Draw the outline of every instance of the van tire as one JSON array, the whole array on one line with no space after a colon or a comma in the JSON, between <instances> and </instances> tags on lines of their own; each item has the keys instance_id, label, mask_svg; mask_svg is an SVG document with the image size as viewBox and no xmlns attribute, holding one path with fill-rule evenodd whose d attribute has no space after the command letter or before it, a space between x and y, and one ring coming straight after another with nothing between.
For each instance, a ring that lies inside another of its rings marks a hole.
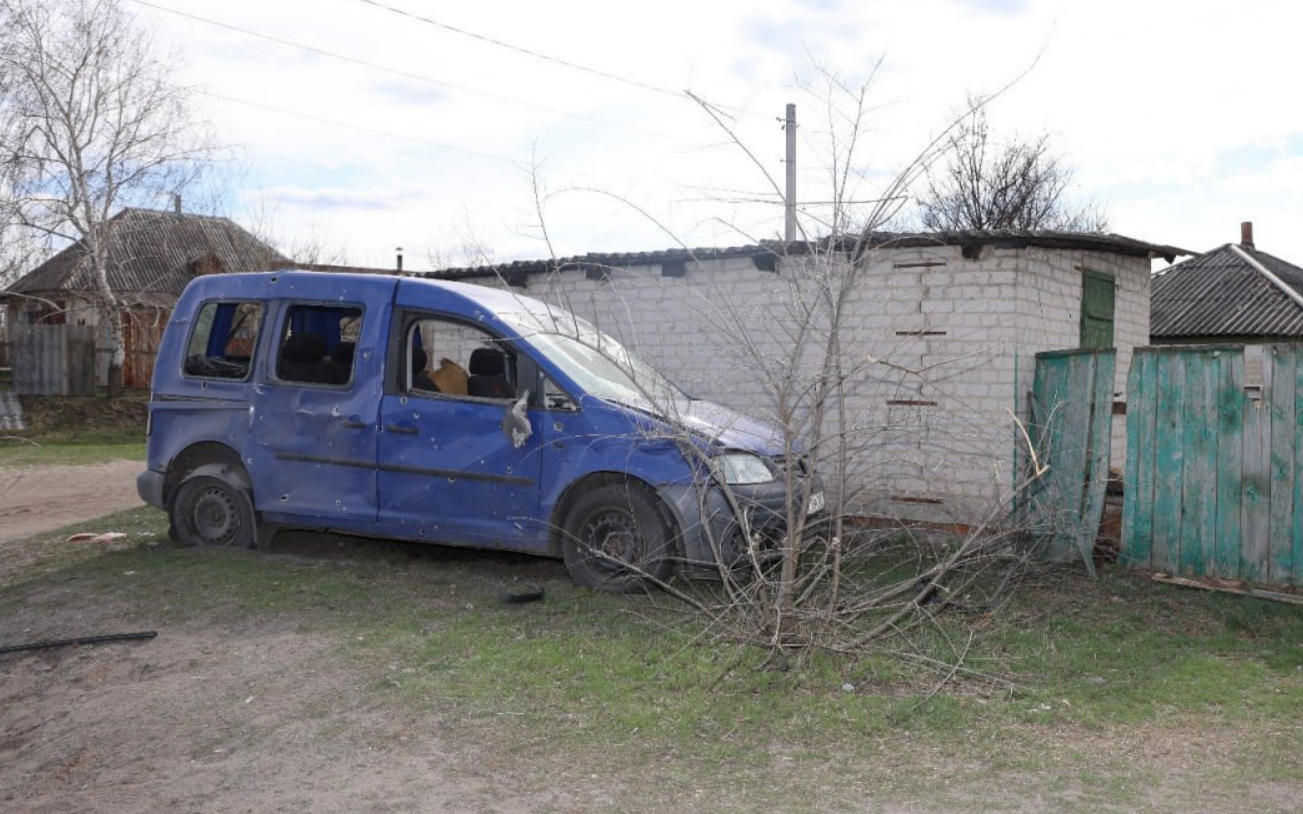
<instances>
[{"instance_id":1,"label":"van tire","mask_svg":"<svg viewBox=\"0 0 1303 814\"><path fill-rule=\"evenodd\" d=\"M566 513L561 532L562 556L572 581L579 586L616 593L642 592L670 577L674 566L674 538L671 523L667 520L657 497L644 487L634 483L607 483L589 490L575 499Z\"/></svg>"},{"instance_id":2,"label":"van tire","mask_svg":"<svg viewBox=\"0 0 1303 814\"><path fill-rule=\"evenodd\" d=\"M253 548L257 540L254 510L249 494L244 488L221 477L210 475L191 475L182 481L171 504L170 521L180 543L192 546Z\"/></svg>"}]
</instances>

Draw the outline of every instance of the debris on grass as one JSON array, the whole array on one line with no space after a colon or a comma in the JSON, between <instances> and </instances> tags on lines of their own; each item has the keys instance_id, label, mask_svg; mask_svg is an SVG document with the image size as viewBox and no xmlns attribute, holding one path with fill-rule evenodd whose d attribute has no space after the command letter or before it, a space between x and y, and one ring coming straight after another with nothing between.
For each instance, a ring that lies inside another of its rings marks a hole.
<instances>
[{"instance_id":1,"label":"debris on grass","mask_svg":"<svg viewBox=\"0 0 1303 814\"><path fill-rule=\"evenodd\" d=\"M1212 591L1229 593L1297 605L1303 605L1303 596L1295 594L1257 588L1241 580L1227 580L1210 577L1198 579L1176 576L1163 573L1151 574L1151 580L1161 583Z\"/></svg>"}]
</instances>

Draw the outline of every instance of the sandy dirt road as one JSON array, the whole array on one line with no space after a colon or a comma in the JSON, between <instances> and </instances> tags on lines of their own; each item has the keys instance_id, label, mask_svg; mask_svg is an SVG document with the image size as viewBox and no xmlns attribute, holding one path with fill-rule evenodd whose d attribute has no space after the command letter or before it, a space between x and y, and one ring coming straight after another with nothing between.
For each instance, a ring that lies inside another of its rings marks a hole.
<instances>
[{"instance_id":1,"label":"sandy dirt road","mask_svg":"<svg viewBox=\"0 0 1303 814\"><path fill-rule=\"evenodd\" d=\"M0 467L0 544L6 543L142 505L135 488L135 476L145 466L139 461L118 460L104 463L78 466L52 465L17 467ZM112 531L112 529L87 528L86 531Z\"/></svg>"}]
</instances>

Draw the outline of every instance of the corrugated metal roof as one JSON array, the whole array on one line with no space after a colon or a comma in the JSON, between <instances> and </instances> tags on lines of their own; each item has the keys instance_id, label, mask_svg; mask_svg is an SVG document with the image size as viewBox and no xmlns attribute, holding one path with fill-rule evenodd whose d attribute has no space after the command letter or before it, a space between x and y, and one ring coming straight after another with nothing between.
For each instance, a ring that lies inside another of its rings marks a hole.
<instances>
[{"instance_id":1,"label":"corrugated metal roof","mask_svg":"<svg viewBox=\"0 0 1303 814\"><path fill-rule=\"evenodd\" d=\"M1206 253L1174 265L1156 275L1152 282L1151 307L1151 336L1155 339L1210 337L1303 337L1303 307L1238 253L1238 248L1266 268L1299 295L1303 296L1303 269L1257 249L1227 244Z\"/></svg>"},{"instance_id":2,"label":"corrugated metal roof","mask_svg":"<svg viewBox=\"0 0 1303 814\"><path fill-rule=\"evenodd\" d=\"M227 218L131 208L124 209L107 222L110 265L109 287L128 303L170 304L196 273L219 270L225 272L263 271L287 266L292 262ZM86 291L96 289L84 242L78 240L9 286L4 293L43 294L64 291Z\"/></svg>"},{"instance_id":3,"label":"corrugated metal roof","mask_svg":"<svg viewBox=\"0 0 1303 814\"><path fill-rule=\"evenodd\" d=\"M924 233L901 233L873 232L861 239L841 238L834 246L831 240L790 242L774 241L724 248L681 248L643 252L611 253L593 253L556 259L522 260L487 266L450 268L429 272L430 276L452 279L538 274L570 269L614 268L675 262L706 261L746 257L772 262L775 257L805 255L834 248L839 251L862 252L869 249L922 248L947 246L1013 248L1017 249L1033 247L1084 250L1140 257L1164 257L1169 260L1192 252L1175 247L1150 243L1114 234L1037 231L967 231Z\"/></svg>"}]
</instances>

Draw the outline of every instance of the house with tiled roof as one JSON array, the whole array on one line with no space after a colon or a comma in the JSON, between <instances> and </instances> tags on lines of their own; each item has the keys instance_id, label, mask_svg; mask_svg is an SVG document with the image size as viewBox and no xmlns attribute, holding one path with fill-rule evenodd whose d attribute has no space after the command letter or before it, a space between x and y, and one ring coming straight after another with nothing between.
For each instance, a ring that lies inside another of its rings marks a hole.
<instances>
[{"instance_id":1,"label":"house with tiled roof","mask_svg":"<svg viewBox=\"0 0 1303 814\"><path fill-rule=\"evenodd\" d=\"M127 207L105 223L109 286L125 315L123 340L127 353L123 369L124 387L149 387L154 353L175 300L192 278L203 274L269 270L292 265L290 260L228 218ZM106 379L110 344L87 248L84 242L77 240L0 291L0 305L5 307L10 336L30 325L83 324L98 328L98 378L102 384Z\"/></svg>"},{"instance_id":2,"label":"house with tiled roof","mask_svg":"<svg viewBox=\"0 0 1303 814\"><path fill-rule=\"evenodd\" d=\"M1155 275L1152 283L1150 337L1153 344L1236 343L1257 344L1266 342L1303 340L1303 268L1258 249L1254 244L1252 223L1246 222L1241 226L1241 242L1227 244L1173 265Z\"/></svg>"}]
</instances>

